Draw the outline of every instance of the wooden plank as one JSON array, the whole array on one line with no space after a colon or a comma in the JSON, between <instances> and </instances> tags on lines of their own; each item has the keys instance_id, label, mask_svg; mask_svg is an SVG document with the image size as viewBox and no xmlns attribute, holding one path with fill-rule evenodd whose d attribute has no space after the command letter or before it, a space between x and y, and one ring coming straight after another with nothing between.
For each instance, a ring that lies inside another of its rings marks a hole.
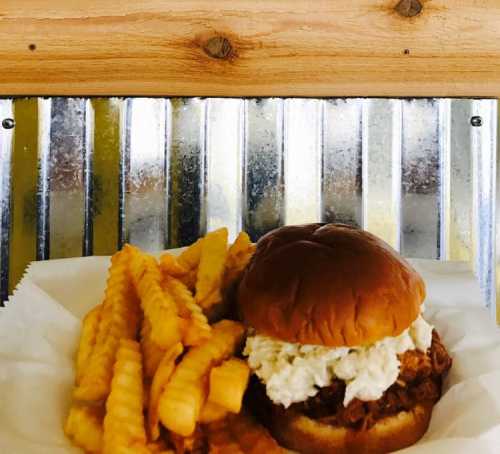
<instances>
[{"instance_id":1,"label":"wooden plank","mask_svg":"<svg viewBox=\"0 0 500 454\"><path fill-rule=\"evenodd\" d=\"M0 6L0 94L122 95L317 96L493 96L500 94L500 4L497 0L421 0L421 12L412 18L402 15L408 8L397 6L400 0L224 0L146 0L139 2L124 2L120 0L89 0L82 2L62 0L3 0ZM409 8L413 15L419 9Z\"/></svg>"}]
</instances>

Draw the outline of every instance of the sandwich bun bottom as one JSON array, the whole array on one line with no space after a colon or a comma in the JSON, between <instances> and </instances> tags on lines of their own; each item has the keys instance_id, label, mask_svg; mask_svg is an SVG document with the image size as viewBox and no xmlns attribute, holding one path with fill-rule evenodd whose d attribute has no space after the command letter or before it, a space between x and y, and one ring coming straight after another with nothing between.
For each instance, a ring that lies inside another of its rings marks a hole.
<instances>
[{"instance_id":1,"label":"sandwich bun bottom","mask_svg":"<svg viewBox=\"0 0 500 454\"><path fill-rule=\"evenodd\" d=\"M415 444L424 434L428 428L433 408L433 403L417 403L411 410L399 412L398 414L380 419L369 430L356 430L349 428L334 426L319 422L300 413L287 411L282 414L273 416L270 429L273 435L280 444L285 447L303 454L380 454L395 451Z\"/></svg>"}]
</instances>

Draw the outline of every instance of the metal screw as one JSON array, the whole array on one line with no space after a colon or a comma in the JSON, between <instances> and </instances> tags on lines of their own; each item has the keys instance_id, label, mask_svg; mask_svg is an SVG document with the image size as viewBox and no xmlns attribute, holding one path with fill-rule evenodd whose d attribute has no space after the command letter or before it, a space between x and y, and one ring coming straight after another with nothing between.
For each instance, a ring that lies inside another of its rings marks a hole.
<instances>
[{"instance_id":1,"label":"metal screw","mask_svg":"<svg viewBox=\"0 0 500 454\"><path fill-rule=\"evenodd\" d=\"M482 117L480 116L472 116L470 122L473 127L478 127L482 126Z\"/></svg>"},{"instance_id":2,"label":"metal screw","mask_svg":"<svg viewBox=\"0 0 500 454\"><path fill-rule=\"evenodd\" d=\"M2 127L5 129L13 129L15 126L15 120L12 118L4 118L2 122Z\"/></svg>"}]
</instances>

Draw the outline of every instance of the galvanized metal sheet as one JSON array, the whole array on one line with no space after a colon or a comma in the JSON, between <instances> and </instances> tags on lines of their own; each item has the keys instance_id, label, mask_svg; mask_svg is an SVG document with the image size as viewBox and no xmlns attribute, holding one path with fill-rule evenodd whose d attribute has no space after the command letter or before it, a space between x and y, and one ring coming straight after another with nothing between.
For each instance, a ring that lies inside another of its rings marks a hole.
<instances>
[{"instance_id":1,"label":"galvanized metal sheet","mask_svg":"<svg viewBox=\"0 0 500 454\"><path fill-rule=\"evenodd\" d=\"M9 120L12 120L13 114L12 100L0 100L0 140L0 301L4 300L7 294L8 278L9 249L10 231L10 199L11 177L10 171L12 151L12 139L13 133L12 129L8 129L9 125Z\"/></svg>"},{"instance_id":2,"label":"galvanized metal sheet","mask_svg":"<svg viewBox=\"0 0 500 454\"><path fill-rule=\"evenodd\" d=\"M116 98L92 99L91 114L94 122L92 142L93 148L91 171L87 174L91 177L88 182L91 195L89 199L88 216L89 224L88 228L93 230L89 236L92 240L92 252L97 255L107 255L113 253L119 245L120 195L120 114L123 102Z\"/></svg>"},{"instance_id":3,"label":"galvanized metal sheet","mask_svg":"<svg viewBox=\"0 0 500 454\"><path fill-rule=\"evenodd\" d=\"M169 103L162 99L150 99L139 98L127 100L124 107L123 176L125 190L123 195L124 199L124 240L137 245L149 251L164 249L166 242L167 185L166 176L166 120L169 116L167 110Z\"/></svg>"},{"instance_id":4,"label":"galvanized metal sheet","mask_svg":"<svg viewBox=\"0 0 500 454\"><path fill-rule=\"evenodd\" d=\"M284 103L281 99L255 99L246 101L245 114L245 138L243 178L243 226L253 240L257 240L262 235L272 229L284 224L284 155L283 116Z\"/></svg>"},{"instance_id":5,"label":"galvanized metal sheet","mask_svg":"<svg viewBox=\"0 0 500 454\"><path fill-rule=\"evenodd\" d=\"M323 102L322 169L322 220L326 222L339 222L361 227L363 223L362 216L362 192L363 188L362 173L362 124L363 100L332 100Z\"/></svg>"},{"instance_id":6,"label":"galvanized metal sheet","mask_svg":"<svg viewBox=\"0 0 500 454\"><path fill-rule=\"evenodd\" d=\"M470 261L479 279L486 304L494 313L497 283L496 246L500 239L497 227L496 140L497 104L493 100L401 99L144 99L32 98L0 101L0 120L14 115L18 123L14 131L0 128L0 255L1 293L6 296L9 267L11 289L26 262L35 257L42 258L110 253L127 240L148 250L187 245L209 229L228 225L232 237L243 227L255 240L278 225L316 221L337 221L362 226L385 239L406 256ZM23 254L9 254L9 246L24 245Z\"/></svg>"},{"instance_id":7,"label":"galvanized metal sheet","mask_svg":"<svg viewBox=\"0 0 500 454\"><path fill-rule=\"evenodd\" d=\"M285 194L284 207L286 224L296 224L319 221L321 217L321 161L322 139L322 108L321 101L308 99L287 99L285 103L285 110L284 133L285 138L284 151L284 166Z\"/></svg>"},{"instance_id":8,"label":"galvanized metal sheet","mask_svg":"<svg viewBox=\"0 0 500 454\"><path fill-rule=\"evenodd\" d=\"M184 246L193 242L206 231L206 149L207 101L197 98L179 98L171 100L171 118L170 129L167 134L170 142L169 179L169 186L168 247Z\"/></svg>"},{"instance_id":9,"label":"galvanized metal sheet","mask_svg":"<svg viewBox=\"0 0 500 454\"><path fill-rule=\"evenodd\" d=\"M242 155L244 118L243 101L238 99L212 99L208 101L207 122L207 192L206 196L207 224L207 230L211 231L224 226L228 228L230 240L233 240L241 229L242 181Z\"/></svg>"},{"instance_id":10,"label":"galvanized metal sheet","mask_svg":"<svg viewBox=\"0 0 500 454\"><path fill-rule=\"evenodd\" d=\"M440 165L439 104L439 100L409 100L403 102L402 155L402 187L401 208L402 226L401 249L403 254L410 257L431 258L440 258Z\"/></svg>"},{"instance_id":11,"label":"galvanized metal sheet","mask_svg":"<svg viewBox=\"0 0 500 454\"><path fill-rule=\"evenodd\" d=\"M11 165L11 196L10 245L9 274L9 282L14 283L19 281L27 265L37 258L37 205L38 163L38 99L34 98L16 99L14 103L14 113L17 123L14 132Z\"/></svg>"},{"instance_id":12,"label":"galvanized metal sheet","mask_svg":"<svg viewBox=\"0 0 500 454\"><path fill-rule=\"evenodd\" d=\"M363 154L363 227L382 238L396 249L400 250L401 228L401 164L402 114L402 102L398 100L380 100L365 100L363 112L362 144Z\"/></svg>"},{"instance_id":13,"label":"galvanized metal sheet","mask_svg":"<svg viewBox=\"0 0 500 454\"><path fill-rule=\"evenodd\" d=\"M91 153L88 130L91 126L88 115L89 101L81 98L54 98L51 103L50 140L48 151L43 154L44 164L48 170L45 176L49 179L47 185L49 204L48 210L49 228L49 258L58 258L76 256L91 253L91 248L85 244L90 233L85 228L88 183L87 174L90 165Z\"/></svg>"},{"instance_id":14,"label":"galvanized metal sheet","mask_svg":"<svg viewBox=\"0 0 500 454\"><path fill-rule=\"evenodd\" d=\"M496 314L495 300L496 292L495 267L495 212L496 174L497 103L493 100L476 100L472 102L472 116L481 119L482 126L472 127L471 141L473 174L473 256L473 263L486 303L492 314Z\"/></svg>"}]
</instances>

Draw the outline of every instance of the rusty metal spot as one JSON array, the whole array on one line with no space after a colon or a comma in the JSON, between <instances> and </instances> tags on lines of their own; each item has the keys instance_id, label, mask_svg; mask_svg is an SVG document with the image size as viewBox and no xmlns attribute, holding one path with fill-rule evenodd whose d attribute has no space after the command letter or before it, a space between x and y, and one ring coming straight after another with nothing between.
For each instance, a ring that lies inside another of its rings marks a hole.
<instances>
[{"instance_id":1,"label":"rusty metal spot","mask_svg":"<svg viewBox=\"0 0 500 454\"><path fill-rule=\"evenodd\" d=\"M423 6L420 0L401 0L395 7L396 12L402 16L407 17L414 17L420 14L423 8Z\"/></svg>"},{"instance_id":2,"label":"rusty metal spot","mask_svg":"<svg viewBox=\"0 0 500 454\"><path fill-rule=\"evenodd\" d=\"M208 40L203 47L204 50L207 55L213 58L222 59L226 59L230 57L233 51L233 48L230 42L227 38L221 36L217 36Z\"/></svg>"}]
</instances>

